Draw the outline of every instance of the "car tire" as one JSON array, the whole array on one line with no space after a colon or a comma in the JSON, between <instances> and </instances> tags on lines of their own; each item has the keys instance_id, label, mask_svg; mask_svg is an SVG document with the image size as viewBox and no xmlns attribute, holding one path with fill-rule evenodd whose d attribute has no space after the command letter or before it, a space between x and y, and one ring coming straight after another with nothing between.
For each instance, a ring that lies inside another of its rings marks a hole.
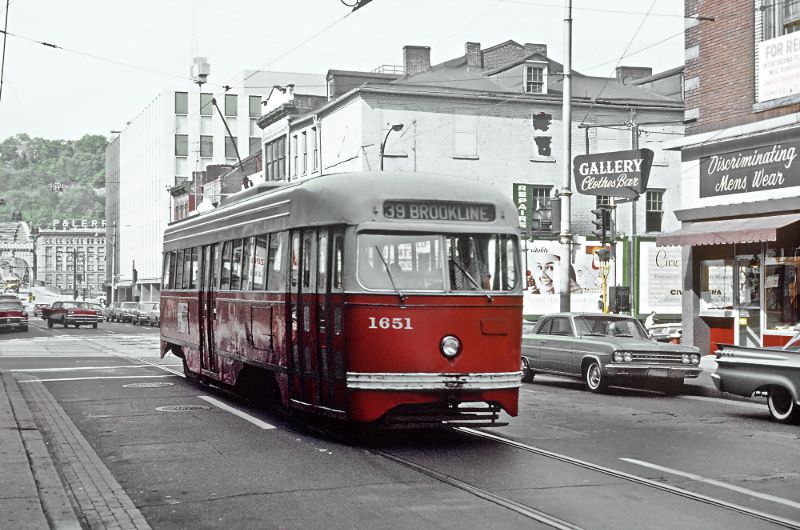
<instances>
[{"instance_id":1,"label":"car tire","mask_svg":"<svg viewBox=\"0 0 800 530\"><path fill-rule=\"evenodd\" d=\"M800 412L792 394L789 390L783 387L775 386L770 389L768 393L768 408L771 416L775 421L786 424L797 423L800 418Z\"/></svg>"},{"instance_id":2,"label":"car tire","mask_svg":"<svg viewBox=\"0 0 800 530\"><path fill-rule=\"evenodd\" d=\"M93 323L92 326L95 330L96 329L98 328L98 324L97 323Z\"/></svg>"},{"instance_id":3,"label":"car tire","mask_svg":"<svg viewBox=\"0 0 800 530\"><path fill-rule=\"evenodd\" d=\"M522 383L532 383L534 379L535 373L530 367L528 360L524 356L521 359Z\"/></svg>"},{"instance_id":4,"label":"car tire","mask_svg":"<svg viewBox=\"0 0 800 530\"><path fill-rule=\"evenodd\" d=\"M21 331L25 331L24 332L28 331L28 326L26 325L21 327Z\"/></svg>"},{"instance_id":5,"label":"car tire","mask_svg":"<svg viewBox=\"0 0 800 530\"><path fill-rule=\"evenodd\" d=\"M594 393L602 393L606 391L607 387L607 380L598 361L592 359L586 366L583 373L584 379L584 383L587 389L588 390Z\"/></svg>"},{"instance_id":6,"label":"car tire","mask_svg":"<svg viewBox=\"0 0 800 530\"><path fill-rule=\"evenodd\" d=\"M53 320L52 320L48 318L47 321L47 327L49 328L53 328L54 323Z\"/></svg>"}]
</instances>

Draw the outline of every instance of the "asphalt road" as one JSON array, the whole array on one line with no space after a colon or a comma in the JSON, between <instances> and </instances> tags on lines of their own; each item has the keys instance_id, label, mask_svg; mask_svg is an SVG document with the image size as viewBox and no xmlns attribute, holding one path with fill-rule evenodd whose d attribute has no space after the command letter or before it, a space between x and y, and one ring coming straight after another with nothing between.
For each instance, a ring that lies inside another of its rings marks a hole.
<instances>
[{"instance_id":1,"label":"asphalt road","mask_svg":"<svg viewBox=\"0 0 800 530\"><path fill-rule=\"evenodd\" d=\"M308 423L278 411L257 409L219 390L192 384L181 377L178 358L157 358L157 330L122 324L101 324L100 329L49 328L34 321L28 334L7 333L0 336L0 370L13 371L80 507L86 527L103 528L109 516L125 509L154 529L207 528L699 528L742 529L800 527L800 427L772 423L764 404L685 396L669 397L637 390L615 389L604 395L589 394L572 381L541 377L522 387L520 415L504 428L426 433L399 432L367 438L353 436L349 429Z\"/></svg>"}]
</instances>

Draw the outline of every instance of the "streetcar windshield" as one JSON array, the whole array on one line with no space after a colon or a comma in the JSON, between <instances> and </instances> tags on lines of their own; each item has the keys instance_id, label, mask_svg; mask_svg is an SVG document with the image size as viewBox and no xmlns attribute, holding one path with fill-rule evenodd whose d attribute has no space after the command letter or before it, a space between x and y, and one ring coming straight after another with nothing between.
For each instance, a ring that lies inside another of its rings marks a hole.
<instances>
[{"instance_id":1,"label":"streetcar windshield","mask_svg":"<svg viewBox=\"0 0 800 530\"><path fill-rule=\"evenodd\" d=\"M504 292L513 290L517 286L516 241L514 236L503 234L392 234L367 232L358 235L358 281L368 289L392 290L453 291Z\"/></svg>"}]
</instances>

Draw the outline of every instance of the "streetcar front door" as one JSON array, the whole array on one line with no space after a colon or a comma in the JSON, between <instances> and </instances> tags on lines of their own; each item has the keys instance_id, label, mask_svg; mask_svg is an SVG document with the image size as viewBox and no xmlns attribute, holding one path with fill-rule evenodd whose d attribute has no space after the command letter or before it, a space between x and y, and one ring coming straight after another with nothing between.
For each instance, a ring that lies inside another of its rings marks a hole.
<instances>
[{"instance_id":1,"label":"streetcar front door","mask_svg":"<svg viewBox=\"0 0 800 530\"><path fill-rule=\"evenodd\" d=\"M203 248L202 269L201 298L200 302L201 308L200 328L201 340L201 369L216 373L218 371L217 364L217 358L215 350L215 338L216 308L215 291L217 271L217 265L219 258L219 252L215 245L208 245Z\"/></svg>"},{"instance_id":2,"label":"streetcar front door","mask_svg":"<svg viewBox=\"0 0 800 530\"><path fill-rule=\"evenodd\" d=\"M316 389L314 366L316 362L317 328L314 324L317 317L316 288L316 253L317 243L315 230L292 231L290 284L291 294L290 310L291 314L291 326L290 335L292 343L289 370L290 376L291 398L297 405L314 405Z\"/></svg>"}]
</instances>

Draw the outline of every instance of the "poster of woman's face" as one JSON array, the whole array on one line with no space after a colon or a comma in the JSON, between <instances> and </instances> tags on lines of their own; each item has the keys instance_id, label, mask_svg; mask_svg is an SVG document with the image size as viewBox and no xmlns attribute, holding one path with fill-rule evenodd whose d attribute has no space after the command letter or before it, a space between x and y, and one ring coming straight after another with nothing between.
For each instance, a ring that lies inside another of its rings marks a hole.
<instances>
[{"instance_id":1,"label":"poster of woman's face","mask_svg":"<svg viewBox=\"0 0 800 530\"><path fill-rule=\"evenodd\" d=\"M539 292L543 294L550 294L555 293L555 272L557 264L560 260L559 256L552 254L540 254L536 263L536 267L534 273L534 278Z\"/></svg>"}]
</instances>

